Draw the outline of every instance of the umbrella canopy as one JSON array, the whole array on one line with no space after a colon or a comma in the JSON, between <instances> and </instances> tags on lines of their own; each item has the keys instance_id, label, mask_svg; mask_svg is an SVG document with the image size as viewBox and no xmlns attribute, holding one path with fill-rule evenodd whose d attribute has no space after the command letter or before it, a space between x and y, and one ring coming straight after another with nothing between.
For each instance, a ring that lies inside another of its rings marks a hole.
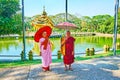
<instances>
[{"instance_id":1,"label":"umbrella canopy","mask_svg":"<svg viewBox=\"0 0 120 80\"><path fill-rule=\"evenodd\" d=\"M34 40L37 42L39 42L39 40L42 36L43 31L44 32L47 32L47 36L49 37L52 31L52 28L48 26L44 26L38 30L35 34L34 36Z\"/></svg>"},{"instance_id":2,"label":"umbrella canopy","mask_svg":"<svg viewBox=\"0 0 120 80\"><path fill-rule=\"evenodd\" d=\"M77 29L78 28L75 24L67 22L63 22L58 24L54 27L67 30L73 29Z\"/></svg>"}]
</instances>

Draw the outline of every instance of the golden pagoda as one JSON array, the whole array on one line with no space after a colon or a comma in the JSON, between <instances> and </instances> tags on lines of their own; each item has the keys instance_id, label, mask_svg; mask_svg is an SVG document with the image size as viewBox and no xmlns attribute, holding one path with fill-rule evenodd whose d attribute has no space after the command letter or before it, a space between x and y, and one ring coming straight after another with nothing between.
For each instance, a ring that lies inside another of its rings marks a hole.
<instances>
[{"instance_id":1,"label":"golden pagoda","mask_svg":"<svg viewBox=\"0 0 120 80\"><path fill-rule=\"evenodd\" d=\"M45 25L49 26L53 28L54 26L52 21L47 15L46 10L45 12L45 7L43 7L43 11L42 15L37 15L32 21L32 25L33 25L35 30L37 30Z\"/></svg>"}]
</instances>

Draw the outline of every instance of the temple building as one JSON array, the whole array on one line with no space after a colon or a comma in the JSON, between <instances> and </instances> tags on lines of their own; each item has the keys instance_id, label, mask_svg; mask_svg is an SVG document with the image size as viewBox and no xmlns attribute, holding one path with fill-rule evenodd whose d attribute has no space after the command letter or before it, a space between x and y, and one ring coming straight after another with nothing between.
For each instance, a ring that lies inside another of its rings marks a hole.
<instances>
[{"instance_id":1,"label":"temple building","mask_svg":"<svg viewBox=\"0 0 120 80\"><path fill-rule=\"evenodd\" d=\"M43 13L40 15L36 15L38 16L33 17L32 24L33 27L34 25L34 29L37 30L43 26L45 25L49 26L53 28L54 26L53 22L52 21L47 15L46 10L45 12L45 7L43 7Z\"/></svg>"}]
</instances>

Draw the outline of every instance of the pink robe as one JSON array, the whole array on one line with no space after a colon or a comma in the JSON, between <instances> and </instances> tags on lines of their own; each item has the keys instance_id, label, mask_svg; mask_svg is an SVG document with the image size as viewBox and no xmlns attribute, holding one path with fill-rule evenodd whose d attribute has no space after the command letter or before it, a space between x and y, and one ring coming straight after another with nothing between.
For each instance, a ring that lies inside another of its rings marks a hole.
<instances>
[{"instance_id":1,"label":"pink robe","mask_svg":"<svg viewBox=\"0 0 120 80\"><path fill-rule=\"evenodd\" d=\"M47 46L47 47L48 48L44 49L44 45L41 45L43 41L44 43L45 38L40 38L39 43L40 43L40 49L42 56L41 54L42 60L42 66L45 67L49 67L51 62L52 62L51 53L51 48L49 40Z\"/></svg>"}]
</instances>

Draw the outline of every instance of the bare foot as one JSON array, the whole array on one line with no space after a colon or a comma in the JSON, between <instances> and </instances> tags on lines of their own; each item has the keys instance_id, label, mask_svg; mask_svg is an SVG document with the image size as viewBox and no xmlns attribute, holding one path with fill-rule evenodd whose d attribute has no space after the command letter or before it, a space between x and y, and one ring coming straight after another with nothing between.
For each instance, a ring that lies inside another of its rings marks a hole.
<instances>
[{"instance_id":1,"label":"bare foot","mask_svg":"<svg viewBox=\"0 0 120 80\"><path fill-rule=\"evenodd\" d=\"M68 69L71 71L73 71L73 69L71 68Z\"/></svg>"},{"instance_id":2,"label":"bare foot","mask_svg":"<svg viewBox=\"0 0 120 80\"><path fill-rule=\"evenodd\" d=\"M46 72L48 70L42 69L43 72Z\"/></svg>"},{"instance_id":3,"label":"bare foot","mask_svg":"<svg viewBox=\"0 0 120 80\"><path fill-rule=\"evenodd\" d=\"M67 71L69 69L66 68L63 70Z\"/></svg>"},{"instance_id":4,"label":"bare foot","mask_svg":"<svg viewBox=\"0 0 120 80\"><path fill-rule=\"evenodd\" d=\"M50 68L48 71L52 71Z\"/></svg>"}]
</instances>

